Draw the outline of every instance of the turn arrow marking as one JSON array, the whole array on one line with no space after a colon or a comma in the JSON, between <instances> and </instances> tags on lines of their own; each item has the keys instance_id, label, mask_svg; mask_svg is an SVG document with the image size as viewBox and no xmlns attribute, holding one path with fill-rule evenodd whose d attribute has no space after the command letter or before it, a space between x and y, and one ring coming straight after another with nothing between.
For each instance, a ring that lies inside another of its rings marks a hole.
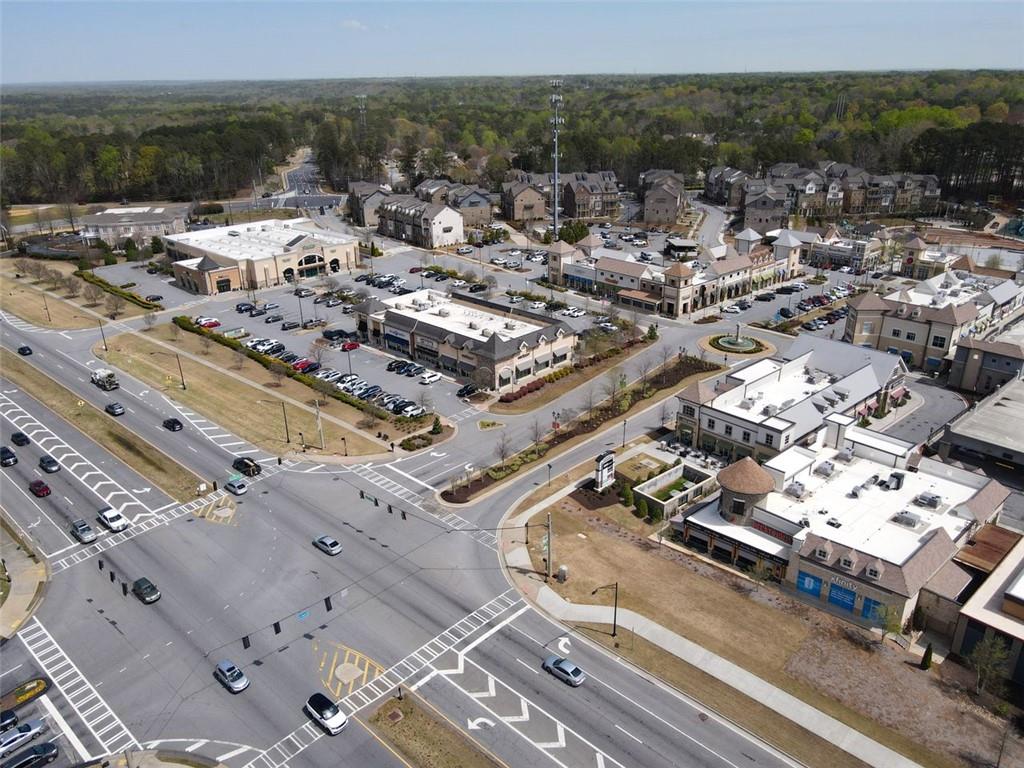
<instances>
[{"instance_id":1,"label":"turn arrow marking","mask_svg":"<svg viewBox=\"0 0 1024 768\"><path fill-rule=\"evenodd\" d=\"M565 636L558 639L558 648L561 653L566 656L569 654L571 642L569 636Z\"/></svg>"},{"instance_id":2,"label":"turn arrow marking","mask_svg":"<svg viewBox=\"0 0 1024 768\"><path fill-rule=\"evenodd\" d=\"M480 717L473 719L467 719L467 725L470 730L477 730L483 727L492 727L496 724L491 720L485 717Z\"/></svg>"},{"instance_id":3,"label":"turn arrow marking","mask_svg":"<svg viewBox=\"0 0 1024 768\"><path fill-rule=\"evenodd\" d=\"M146 487L142 489L132 489L132 493L138 494L147 493L151 491L151 487Z\"/></svg>"}]
</instances>

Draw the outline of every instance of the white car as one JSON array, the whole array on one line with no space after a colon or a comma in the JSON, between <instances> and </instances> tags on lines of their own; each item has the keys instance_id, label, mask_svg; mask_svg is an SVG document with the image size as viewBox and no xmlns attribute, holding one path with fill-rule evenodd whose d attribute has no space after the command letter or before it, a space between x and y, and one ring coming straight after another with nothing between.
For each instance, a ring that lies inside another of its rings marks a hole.
<instances>
[{"instance_id":1,"label":"white car","mask_svg":"<svg viewBox=\"0 0 1024 768\"><path fill-rule=\"evenodd\" d=\"M507 256L513 258L517 258L522 256L522 252L516 248L512 250L507 252Z\"/></svg>"},{"instance_id":2,"label":"white car","mask_svg":"<svg viewBox=\"0 0 1024 768\"><path fill-rule=\"evenodd\" d=\"M28 742L33 740L49 729L42 719L34 719L25 722L3 733L0 739L0 756L5 756Z\"/></svg>"},{"instance_id":3,"label":"white car","mask_svg":"<svg viewBox=\"0 0 1024 768\"><path fill-rule=\"evenodd\" d=\"M563 309L560 313L561 315L566 316L572 316L575 308L569 307L565 309Z\"/></svg>"},{"instance_id":4,"label":"white car","mask_svg":"<svg viewBox=\"0 0 1024 768\"><path fill-rule=\"evenodd\" d=\"M523 301L523 297L518 295L514 295L509 297L509 302L512 304L518 304Z\"/></svg>"},{"instance_id":5,"label":"white car","mask_svg":"<svg viewBox=\"0 0 1024 768\"><path fill-rule=\"evenodd\" d=\"M304 708L307 713L326 730L332 735L336 735L347 726L347 715L342 711L322 693L314 693L307 701Z\"/></svg>"},{"instance_id":6,"label":"white car","mask_svg":"<svg viewBox=\"0 0 1024 768\"><path fill-rule=\"evenodd\" d=\"M99 511L98 518L102 524L112 532L117 532L125 530L129 526L129 521L117 510L111 507L107 507Z\"/></svg>"},{"instance_id":7,"label":"white car","mask_svg":"<svg viewBox=\"0 0 1024 768\"><path fill-rule=\"evenodd\" d=\"M225 485L225 489L234 495L239 496L247 493L248 485L243 479L229 481Z\"/></svg>"},{"instance_id":8,"label":"white car","mask_svg":"<svg viewBox=\"0 0 1024 768\"><path fill-rule=\"evenodd\" d=\"M851 267L847 266L844 266L837 270L841 273L848 274L852 272L853 271Z\"/></svg>"},{"instance_id":9,"label":"white car","mask_svg":"<svg viewBox=\"0 0 1024 768\"><path fill-rule=\"evenodd\" d=\"M433 371L422 374L420 381L421 384L431 384L440 380L441 378L440 374Z\"/></svg>"},{"instance_id":10,"label":"white car","mask_svg":"<svg viewBox=\"0 0 1024 768\"><path fill-rule=\"evenodd\" d=\"M741 311L739 307L735 305L730 305L721 310L722 312L728 314L740 314Z\"/></svg>"},{"instance_id":11,"label":"white car","mask_svg":"<svg viewBox=\"0 0 1024 768\"><path fill-rule=\"evenodd\" d=\"M587 312L581 308L575 307L570 309L570 317L577 318L585 316Z\"/></svg>"},{"instance_id":12,"label":"white car","mask_svg":"<svg viewBox=\"0 0 1024 768\"><path fill-rule=\"evenodd\" d=\"M546 307L546 303L542 301L535 301L530 304L530 309L538 310L542 310Z\"/></svg>"},{"instance_id":13,"label":"white car","mask_svg":"<svg viewBox=\"0 0 1024 768\"><path fill-rule=\"evenodd\" d=\"M491 259L491 263L497 266L505 266L506 262L505 258L499 257L495 257Z\"/></svg>"},{"instance_id":14,"label":"white car","mask_svg":"<svg viewBox=\"0 0 1024 768\"><path fill-rule=\"evenodd\" d=\"M462 255L469 255L473 253L474 249L470 246L462 246L456 249L456 253Z\"/></svg>"},{"instance_id":15,"label":"white car","mask_svg":"<svg viewBox=\"0 0 1024 768\"><path fill-rule=\"evenodd\" d=\"M609 222L604 222L599 225L601 230L602 229L611 229L613 225Z\"/></svg>"},{"instance_id":16,"label":"white car","mask_svg":"<svg viewBox=\"0 0 1024 768\"><path fill-rule=\"evenodd\" d=\"M451 281L450 286L453 288L459 288L464 287L468 284L466 281L459 279Z\"/></svg>"}]
</instances>

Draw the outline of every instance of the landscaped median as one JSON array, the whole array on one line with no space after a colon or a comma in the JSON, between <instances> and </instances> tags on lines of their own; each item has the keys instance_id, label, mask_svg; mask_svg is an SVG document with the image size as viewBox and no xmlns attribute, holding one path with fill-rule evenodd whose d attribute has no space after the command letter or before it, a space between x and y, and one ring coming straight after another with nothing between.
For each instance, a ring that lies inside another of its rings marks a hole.
<instances>
[{"instance_id":1,"label":"landscaped median","mask_svg":"<svg viewBox=\"0 0 1024 768\"><path fill-rule=\"evenodd\" d=\"M123 334L107 339L107 351L97 344L94 354L160 391L169 393L176 401L209 418L240 437L269 452L279 454L311 446L321 447L313 405L318 400L321 413L332 418L321 419L325 443L323 452L351 456L381 453L383 445L362 435L357 424L368 416L340 402L319 396L303 383L286 377L276 378L257 362L225 346L215 344L198 335L182 332L177 326L162 324L147 332ZM310 405L308 410L284 398ZM186 384L182 389L182 373ZM350 428L337 422L352 424Z\"/></svg>"},{"instance_id":2,"label":"landscaped median","mask_svg":"<svg viewBox=\"0 0 1024 768\"><path fill-rule=\"evenodd\" d=\"M114 419L85 401L6 349L0 349L0 363L5 377L69 422L136 472L177 501L185 501L195 497L195 489L203 480Z\"/></svg>"}]
</instances>

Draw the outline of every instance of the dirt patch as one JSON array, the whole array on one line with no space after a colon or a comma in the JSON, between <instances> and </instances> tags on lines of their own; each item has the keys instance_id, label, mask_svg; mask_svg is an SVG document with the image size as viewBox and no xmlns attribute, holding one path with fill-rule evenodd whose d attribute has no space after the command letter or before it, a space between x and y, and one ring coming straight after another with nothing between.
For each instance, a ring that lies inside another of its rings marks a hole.
<instances>
[{"instance_id":1,"label":"dirt patch","mask_svg":"<svg viewBox=\"0 0 1024 768\"><path fill-rule=\"evenodd\" d=\"M369 718L369 725L394 751L416 768L449 768L454 765L463 768L500 768L502 764L425 702L410 694L406 694L402 700L389 699Z\"/></svg>"}]
</instances>

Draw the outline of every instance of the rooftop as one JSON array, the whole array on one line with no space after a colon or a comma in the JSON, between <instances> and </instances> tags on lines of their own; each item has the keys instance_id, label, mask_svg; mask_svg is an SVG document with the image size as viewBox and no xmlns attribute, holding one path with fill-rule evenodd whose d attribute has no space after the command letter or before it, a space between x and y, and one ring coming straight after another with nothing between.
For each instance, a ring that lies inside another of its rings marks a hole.
<instances>
[{"instance_id":1,"label":"rooftop","mask_svg":"<svg viewBox=\"0 0 1024 768\"><path fill-rule=\"evenodd\" d=\"M215 255L236 260L260 260L274 257L293 250L299 245L332 246L358 242L355 237L321 229L309 219L300 217L295 219L258 221L240 225L219 227L164 237L169 242L195 247Z\"/></svg>"},{"instance_id":2,"label":"rooftop","mask_svg":"<svg viewBox=\"0 0 1024 768\"><path fill-rule=\"evenodd\" d=\"M170 221L176 218L182 218L187 215L190 207L188 204L172 204L160 206L132 207L119 207L109 208L99 212L82 216L80 220L83 225L103 225L160 222Z\"/></svg>"},{"instance_id":3,"label":"rooftop","mask_svg":"<svg viewBox=\"0 0 1024 768\"><path fill-rule=\"evenodd\" d=\"M1024 380L1016 379L1009 381L950 425L949 430L952 434L992 445L1003 446L1009 450L1020 453L1024 451Z\"/></svg>"},{"instance_id":4,"label":"rooftop","mask_svg":"<svg viewBox=\"0 0 1024 768\"><path fill-rule=\"evenodd\" d=\"M518 339L543 329L547 326L541 321L531 322L524 318L521 312L501 314L489 311L484 307L455 301L443 292L427 288L408 294L382 300L382 304L386 306L389 315L398 315L419 323L428 325L469 338L484 340L495 334L503 341Z\"/></svg>"},{"instance_id":5,"label":"rooftop","mask_svg":"<svg viewBox=\"0 0 1024 768\"><path fill-rule=\"evenodd\" d=\"M1012 549L966 603L961 610L962 615L987 625L1007 635L1024 640L1024 621L1006 612L1004 604L1008 601L1018 604L1024 600L1024 540L1020 540Z\"/></svg>"}]
</instances>

